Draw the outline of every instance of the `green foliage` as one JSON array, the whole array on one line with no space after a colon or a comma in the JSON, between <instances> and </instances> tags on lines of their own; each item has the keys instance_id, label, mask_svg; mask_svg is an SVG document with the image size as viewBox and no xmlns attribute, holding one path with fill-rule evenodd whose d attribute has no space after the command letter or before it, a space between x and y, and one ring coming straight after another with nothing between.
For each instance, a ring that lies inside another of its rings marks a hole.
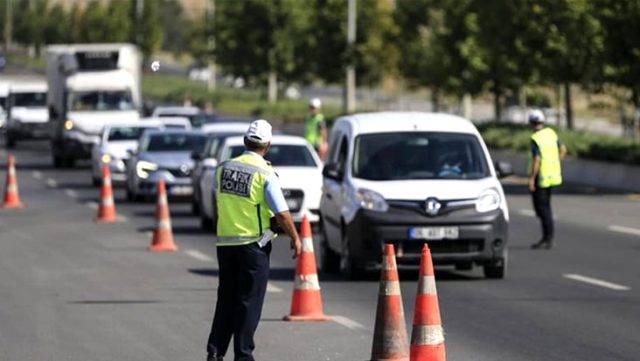
<instances>
[{"instance_id":1,"label":"green foliage","mask_svg":"<svg viewBox=\"0 0 640 361\"><path fill-rule=\"evenodd\" d=\"M70 25L67 19L67 15L64 8L61 4L56 4L49 9L44 32L44 40L46 44L62 43L66 42L70 29Z\"/></svg>"},{"instance_id":2,"label":"green foliage","mask_svg":"<svg viewBox=\"0 0 640 361\"><path fill-rule=\"evenodd\" d=\"M640 142L628 139L577 131L573 131L561 129L557 131L560 138L569 150L569 154L581 158L638 165L640 165ZM530 144L531 129L525 125L485 123L478 126L484 140L489 147L500 149L509 149L526 152L530 150Z\"/></svg>"},{"instance_id":3,"label":"green foliage","mask_svg":"<svg viewBox=\"0 0 640 361\"><path fill-rule=\"evenodd\" d=\"M141 38L139 45L144 56L147 58L152 54L158 51L162 43L163 35L159 18L159 12L160 0L145 0L142 11L139 28L137 29Z\"/></svg>"},{"instance_id":4,"label":"green foliage","mask_svg":"<svg viewBox=\"0 0 640 361\"><path fill-rule=\"evenodd\" d=\"M163 35L162 49L166 50L178 55L188 51L188 43L195 39L189 34L192 24L199 23L204 16L191 20L187 18L181 4L178 0L164 0L160 9L159 17ZM206 39L198 38L196 39L206 46Z\"/></svg>"}]
</instances>

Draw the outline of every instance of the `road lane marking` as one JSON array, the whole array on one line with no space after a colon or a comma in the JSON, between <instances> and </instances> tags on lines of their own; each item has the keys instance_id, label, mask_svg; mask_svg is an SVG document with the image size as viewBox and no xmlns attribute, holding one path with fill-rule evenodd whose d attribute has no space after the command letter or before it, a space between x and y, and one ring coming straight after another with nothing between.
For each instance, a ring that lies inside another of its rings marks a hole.
<instances>
[{"instance_id":1,"label":"road lane marking","mask_svg":"<svg viewBox=\"0 0 640 361\"><path fill-rule=\"evenodd\" d=\"M117 218L119 222L125 222L125 223L129 221L128 217L121 215L117 215Z\"/></svg>"},{"instance_id":2,"label":"road lane marking","mask_svg":"<svg viewBox=\"0 0 640 361\"><path fill-rule=\"evenodd\" d=\"M359 323L344 316L336 315L335 316L331 316L331 320L343 326L353 330L364 329L366 329L365 326Z\"/></svg>"},{"instance_id":3,"label":"road lane marking","mask_svg":"<svg viewBox=\"0 0 640 361\"><path fill-rule=\"evenodd\" d=\"M570 279L575 281L582 282L601 287L619 291L625 291L630 290L630 287L613 283L606 281L593 278L577 274L564 274L563 277Z\"/></svg>"},{"instance_id":4,"label":"road lane marking","mask_svg":"<svg viewBox=\"0 0 640 361\"><path fill-rule=\"evenodd\" d=\"M531 217L535 217L536 216L535 211L528 209L521 209L520 211L519 209L519 214L525 216Z\"/></svg>"},{"instance_id":5,"label":"road lane marking","mask_svg":"<svg viewBox=\"0 0 640 361\"><path fill-rule=\"evenodd\" d=\"M65 189L65 194L68 196L72 198L77 198L78 195L76 191L72 189Z\"/></svg>"},{"instance_id":6,"label":"road lane marking","mask_svg":"<svg viewBox=\"0 0 640 361\"><path fill-rule=\"evenodd\" d=\"M96 202L87 202L86 205L90 208L96 210L99 208L99 204Z\"/></svg>"},{"instance_id":7,"label":"road lane marking","mask_svg":"<svg viewBox=\"0 0 640 361\"><path fill-rule=\"evenodd\" d=\"M57 181L51 178L48 178L46 181L47 185L52 188L58 187L56 186L58 185Z\"/></svg>"},{"instance_id":8,"label":"road lane marking","mask_svg":"<svg viewBox=\"0 0 640 361\"><path fill-rule=\"evenodd\" d=\"M36 179L38 179L38 180L42 178L42 174L41 172L36 170L32 172L32 176Z\"/></svg>"},{"instance_id":9,"label":"road lane marking","mask_svg":"<svg viewBox=\"0 0 640 361\"><path fill-rule=\"evenodd\" d=\"M640 236L640 229L622 226L616 225L611 225L607 228L611 231L615 232L628 234Z\"/></svg>"},{"instance_id":10,"label":"road lane marking","mask_svg":"<svg viewBox=\"0 0 640 361\"><path fill-rule=\"evenodd\" d=\"M199 251L191 249L189 249L184 252L184 253L193 258L206 262L212 262L215 260L214 259L203 253Z\"/></svg>"},{"instance_id":11,"label":"road lane marking","mask_svg":"<svg viewBox=\"0 0 640 361\"><path fill-rule=\"evenodd\" d=\"M281 288L277 286L276 286L270 282L268 282L266 291L269 293L281 293L285 291Z\"/></svg>"}]
</instances>

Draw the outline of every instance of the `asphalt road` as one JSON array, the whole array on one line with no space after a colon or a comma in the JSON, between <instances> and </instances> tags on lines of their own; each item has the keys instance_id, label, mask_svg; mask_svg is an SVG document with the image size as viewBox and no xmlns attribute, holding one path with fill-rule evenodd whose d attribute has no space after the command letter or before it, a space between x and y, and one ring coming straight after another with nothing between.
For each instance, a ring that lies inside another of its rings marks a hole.
<instances>
[{"instance_id":1,"label":"asphalt road","mask_svg":"<svg viewBox=\"0 0 640 361\"><path fill-rule=\"evenodd\" d=\"M173 229L179 253L148 253L154 208L154 203L128 204L122 189L116 189L115 200L121 223L102 226L93 222L100 190L92 187L88 163L74 169L53 169L46 142L25 142L13 152L17 158L20 195L26 207L21 210L0 210L0 361L70 360L203 360L216 295L217 279L214 236L200 231L198 219L190 215L189 203L171 202ZM511 210L510 269L506 280L484 280L479 270L464 273L441 268L437 272L437 285L449 361L638 360L640 352L640 245L640 196L569 187L554 196L559 246L550 251L532 251L527 246L539 237L537 220L531 216L530 200L518 178L505 183ZM366 361L370 355L378 287L377 276L356 283L334 276L320 275L325 312L334 317L333 321L318 323L289 323L280 321L290 308L294 264L286 239L277 239L272 256L272 274L261 323L256 338L258 360L299 361ZM403 300L409 333L417 284L416 271L401 272ZM0 143L0 178L5 180L6 151Z\"/></svg>"}]
</instances>

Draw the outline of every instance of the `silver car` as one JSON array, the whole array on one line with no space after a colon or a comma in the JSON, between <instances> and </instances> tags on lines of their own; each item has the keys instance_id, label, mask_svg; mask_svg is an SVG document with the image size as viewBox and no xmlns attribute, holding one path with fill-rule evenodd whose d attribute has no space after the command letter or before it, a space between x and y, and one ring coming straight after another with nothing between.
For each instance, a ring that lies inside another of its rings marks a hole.
<instances>
[{"instance_id":1,"label":"silver car","mask_svg":"<svg viewBox=\"0 0 640 361\"><path fill-rule=\"evenodd\" d=\"M201 152L207 140L207 135L199 131L177 129L147 130L140 140L138 150L133 153L128 166L127 181L127 199L136 201L142 198L151 198L157 194L157 186L160 180L164 178L169 196L176 196L191 197L193 193L193 186L191 176L194 165L191 155L194 151Z\"/></svg>"}]
</instances>

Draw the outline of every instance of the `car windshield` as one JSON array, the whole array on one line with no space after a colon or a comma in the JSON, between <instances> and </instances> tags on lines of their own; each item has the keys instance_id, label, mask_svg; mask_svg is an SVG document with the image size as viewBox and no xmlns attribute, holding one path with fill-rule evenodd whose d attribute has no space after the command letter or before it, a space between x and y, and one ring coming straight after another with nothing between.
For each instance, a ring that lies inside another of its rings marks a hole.
<instances>
[{"instance_id":1,"label":"car windshield","mask_svg":"<svg viewBox=\"0 0 640 361\"><path fill-rule=\"evenodd\" d=\"M194 114L174 113L163 113L158 115L159 118L178 117L180 117L188 119L191 124L192 127L198 127L202 126L202 124L206 123L206 119L203 115L199 114Z\"/></svg>"},{"instance_id":2,"label":"car windshield","mask_svg":"<svg viewBox=\"0 0 640 361\"><path fill-rule=\"evenodd\" d=\"M151 128L141 127L116 127L110 129L108 137L108 141L117 141L136 140L140 137L145 130Z\"/></svg>"},{"instance_id":3,"label":"car windshield","mask_svg":"<svg viewBox=\"0 0 640 361\"><path fill-rule=\"evenodd\" d=\"M316 167L316 163L308 148L303 145L284 145L272 144L272 145L265 157L266 160L271 162L272 166L283 167L289 166L296 167ZM233 146L231 150L231 158L241 155L245 149L244 146Z\"/></svg>"},{"instance_id":4,"label":"car windshield","mask_svg":"<svg viewBox=\"0 0 640 361\"><path fill-rule=\"evenodd\" d=\"M359 135L356 139L354 151L353 168L354 177L370 180L436 179L477 179L487 177L489 172L486 160L481 146L476 136L469 134L433 132L412 133L392 133Z\"/></svg>"},{"instance_id":5,"label":"car windshield","mask_svg":"<svg viewBox=\"0 0 640 361\"><path fill-rule=\"evenodd\" d=\"M73 92L69 94L69 109L73 111L110 111L131 110L135 109L130 91L87 91L85 92Z\"/></svg>"},{"instance_id":6,"label":"car windshield","mask_svg":"<svg viewBox=\"0 0 640 361\"><path fill-rule=\"evenodd\" d=\"M186 151L191 152L196 151L201 153L208 138L203 134L169 133L157 133L153 134L150 134L145 140L141 150L148 152Z\"/></svg>"},{"instance_id":7,"label":"car windshield","mask_svg":"<svg viewBox=\"0 0 640 361\"><path fill-rule=\"evenodd\" d=\"M29 93L12 93L13 102L12 100L13 106L24 107L46 107L46 100L47 96L46 92L31 92Z\"/></svg>"},{"instance_id":8,"label":"car windshield","mask_svg":"<svg viewBox=\"0 0 640 361\"><path fill-rule=\"evenodd\" d=\"M208 148L205 150L207 157L217 158L220 147L223 143L226 138L233 136L238 136L244 134L243 132L230 132L226 133L217 133L214 137L210 136L209 139Z\"/></svg>"}]
</instances>

